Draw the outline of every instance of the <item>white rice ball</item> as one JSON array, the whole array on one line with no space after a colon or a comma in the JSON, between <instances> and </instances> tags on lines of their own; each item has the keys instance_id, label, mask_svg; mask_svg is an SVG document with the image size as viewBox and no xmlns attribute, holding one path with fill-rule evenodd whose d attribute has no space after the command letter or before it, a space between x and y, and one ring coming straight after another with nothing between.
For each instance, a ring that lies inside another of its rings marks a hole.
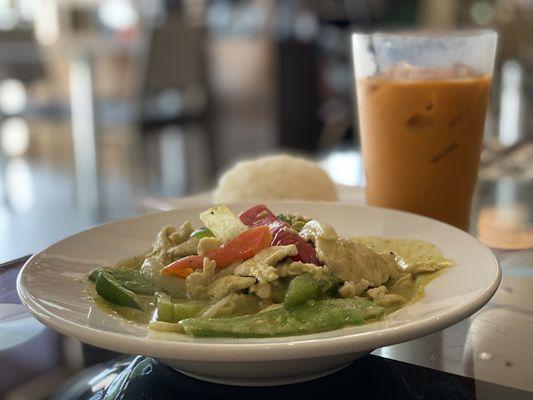
<instances>
[{"instance_id":1,"label":"white rice ball","mask_svg":"<svg viewBox=\"0 0 533 400\"><path fill-rule=\"evenodd\" d=\"M327 173L316 163L302 158L286 155L273 155L257 159L239 162L222 176L214 195L214 202L218 204L252 200L269 199L283 200L288 199L330 201L338 200L337 188Z\"/></svg>"}]
</instances>

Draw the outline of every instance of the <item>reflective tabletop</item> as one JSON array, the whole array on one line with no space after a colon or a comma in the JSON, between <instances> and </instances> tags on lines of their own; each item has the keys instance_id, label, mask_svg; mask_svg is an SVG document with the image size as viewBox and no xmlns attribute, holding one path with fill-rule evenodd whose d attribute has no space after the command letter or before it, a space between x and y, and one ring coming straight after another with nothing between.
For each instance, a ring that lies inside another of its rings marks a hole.
<instances>
[{"instance_id":1,"label":"reflective tabletop","mask_svg":"<svg viewBox=\"0 0 533 400\"><path fill-rule=\"evenodd\" d=\"M372 354L355 362L349 367L330 376L312 382L275 388L245 389L204 383L178 373L150 358L121 355L82 344L71 338L64 337L47 328L26 313L16 294L15 281L24 259L13 261L0 266L0 398L14 399L55 398L105 398L119 392L125 394L125 398L161 398L176 393L185 392L205 397L220 396L269 398L297 393L326 393L338 386L358 380L361 393L374 394L376 398L389 398L394 393L395 398L472 398L495 399L533 398L533 347L528 343L533 334L533 186L528 179L503 178L480 180L474 204L472 234L493 249L502 267L503 279L498 291L489 303L473 316L440 332L411 341L375 350ZM343 199L355 202L365 201L361 189L344 187L340 194ZM179 206L178 200L157 203L159 208ZM208 197L199 196L192 201L208 203ZM391 385L382 385L383 379Z\"/></svg>"}]
</instances>

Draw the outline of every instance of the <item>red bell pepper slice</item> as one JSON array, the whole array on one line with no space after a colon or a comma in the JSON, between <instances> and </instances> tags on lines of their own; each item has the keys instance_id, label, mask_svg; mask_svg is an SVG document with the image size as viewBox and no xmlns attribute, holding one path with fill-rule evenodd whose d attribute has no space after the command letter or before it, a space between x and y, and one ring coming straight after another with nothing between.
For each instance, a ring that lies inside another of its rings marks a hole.
<instances>
[{"instance_id":1,"label":"red bell pepper slice","mask_svg":"<svg viewBox=\"0 0 533 400\"><path fill-rule=\"evenodd\" d=\"M216 262L217 269L221 269L226 267L239 260L244 261L254 256L262 250L270 246L272 241L272 236L270 230L265 226L259 226L245 231L227 243L202 255L193 255L185 257L175 261L162 269L162 275L177 275L182 277L186 277L196 269L202 268L204 258L210 259Z\"/></svg>"},{"instance_id":2,"label":"red bell pepper slice","mask_svg":"<svg viewBox=\"0 0 533 400\"><path fill-rule=\"evenodd\" d=\"M295 244L299 253L291 258L295 261L300 261L314 264L321 265L317 258L314 247L308 243L293 230L289 224L279 219L264 205L258 205L247 210L241 213L239 217L244 224L251 227L268 226L272 235L272 245L288 245Z\"/></svg>"}]
</instances>

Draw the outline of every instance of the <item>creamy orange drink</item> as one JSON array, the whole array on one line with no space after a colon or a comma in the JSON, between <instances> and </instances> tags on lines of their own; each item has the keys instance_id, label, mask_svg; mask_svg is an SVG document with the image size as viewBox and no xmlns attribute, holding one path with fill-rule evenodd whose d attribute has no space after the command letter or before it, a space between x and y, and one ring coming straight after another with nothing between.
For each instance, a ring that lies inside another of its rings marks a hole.
<instances>
[{"instance_id":1,"label":"creamy orange drink","mask_svg":"<svg viewBox=\"0 0 533 400\"><path fill-rule=\"evenodd\" d=\"M360 136L365 166L367 203L371 205L399 209L435 218L467 230L469 225L471 203L475 187L491 80L491 72L476 70L458 62L446 67L426 65L419 67L402 60L394 64L383 66L369 76L357 76L356 82Z\"/></svg>"}]
</instances>

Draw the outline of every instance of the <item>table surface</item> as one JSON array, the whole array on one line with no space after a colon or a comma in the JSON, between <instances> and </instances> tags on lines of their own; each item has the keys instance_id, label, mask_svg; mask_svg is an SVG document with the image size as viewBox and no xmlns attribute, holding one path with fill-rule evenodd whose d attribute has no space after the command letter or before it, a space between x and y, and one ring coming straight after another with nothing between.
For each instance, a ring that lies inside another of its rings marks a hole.
<instances>
[{"instance_id":1,"label":"table surface","mask_svg":"<svg viewBox=\"0 0 533 400\"><path fill-rule=\"evenodd\" d=\"M396 398L435 398L426 393L439 393L441 398L533 398L533 382L531 371L533 364L533 347L528 343L533 334L533 185L527 181L500 179L479 184L474 206L472 234L492 248L502 266L503 276L501 285L492 300L478 312L469 318L438 333L400 344L379 349L348 368L329 377L299 387L312 393L350 381L350 376L361 376L369 368L376 373L370 376L365 375L364 393L373 393L369 383L377 380L377 374L403 377L387 389L381 389L376 393L387 398L390 389L398 390ZM121 377L124 384L124 377L140 367L150 379L144 381L144 395L151 398L147 387L160 384L167 387L167 394L175 390L214 394L218 385L206 384L167 370L154 360L143 358L132 358L108 362L120 355L82 344L71 338L63 337L47 328L26 313L16 294L15 280L24 260L16 260L0 266L0 398L24 399L43 398L55 392L66 398L65 386L58 392L58 388L74 375L85 377L100 374L100 389ZM152 210L187 206L191 204L210 203L209 193L182 199L145 199L144 206ZM246 394L257 397L291 393L291 387L258 391L220 386L237 399ZM365 202L361 188L340 187L341 200L356 204ZM140 397L138 384L135 389L131 398Z\"/></svg>"}]
</instances>

